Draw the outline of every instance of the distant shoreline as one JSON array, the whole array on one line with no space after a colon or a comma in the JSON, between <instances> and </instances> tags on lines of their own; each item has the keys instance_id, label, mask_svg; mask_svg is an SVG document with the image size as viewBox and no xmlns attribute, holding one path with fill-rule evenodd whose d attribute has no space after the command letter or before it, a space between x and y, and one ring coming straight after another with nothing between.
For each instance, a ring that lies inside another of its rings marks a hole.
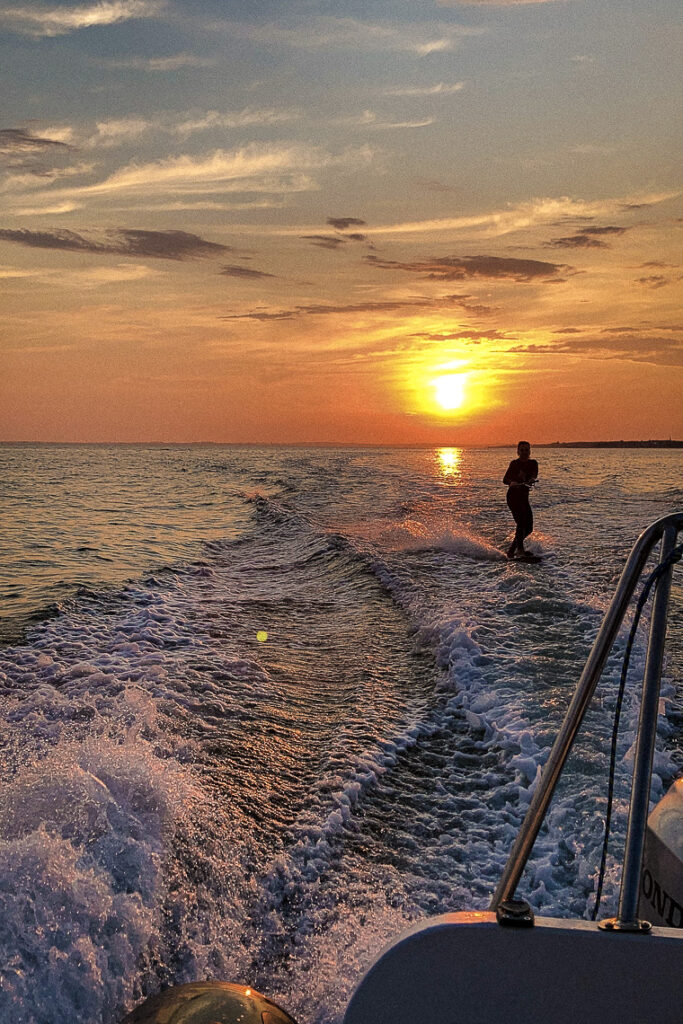
<instances>
[{"instance_id":1,"label":"distant shoreline","mask_svg":"<svg viewBox=\"0 0 683 1024\"><path fill-rule=\"evenodd\" d=\"M585 441L538 443L533 447L550 448L657 448L662 449L683 448L683 441L667 439L669 440L640 440L598 441Z\"/></svg>"}]
</instances>

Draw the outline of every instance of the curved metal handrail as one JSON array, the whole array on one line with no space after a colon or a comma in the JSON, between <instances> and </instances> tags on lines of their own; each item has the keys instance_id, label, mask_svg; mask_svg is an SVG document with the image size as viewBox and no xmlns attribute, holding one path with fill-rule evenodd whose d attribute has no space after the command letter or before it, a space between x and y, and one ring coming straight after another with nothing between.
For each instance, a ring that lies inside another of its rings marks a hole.
<instances>
[{"instance_id":1,"label":"curved metal handrail","mask_svg":"<svg viewBox=\"0 0 683 1024\"><path fill-rule=\"evenodd\" d=\"M513 896L545 816L554 791L643 569L655 545L661 540L660 564L666 560L673 549L679 532L683 530L683 511L660 518L642 533L633 547L590 653L559 733L553 746L491 902L490 909L495 910L501 902ZM620 898L618 922L623 931L637 926L636 917L640 872L649 798L652 761L655 740L659 691L669 594L673 565L658 580L653 607L641 706L641 715L634 766L634 774Z\"/></svg>"}]
</instances>

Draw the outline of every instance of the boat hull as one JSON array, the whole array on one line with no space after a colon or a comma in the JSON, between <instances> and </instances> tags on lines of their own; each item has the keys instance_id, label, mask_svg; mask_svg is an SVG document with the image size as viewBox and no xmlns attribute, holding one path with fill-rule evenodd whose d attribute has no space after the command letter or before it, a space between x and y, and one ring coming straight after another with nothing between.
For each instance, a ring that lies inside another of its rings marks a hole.
<instances>
[{"instance_id":1,"label":"boat hull","mask_svg":"<svg viewBox=\"0 0 683 1024\"><path fill-rule=\"evenodd\" d=\"M388 947L368 970L351 999L343 1024L519 1024L590 1024L614 1020L622 1024L680 1024L682 1017L680 991L683 933L676 929L655 927L647 934L603 931L593 922L537 917L533 927L504 927L491 912L448 913L417 925Z\"/></svg>"}]
</instances>

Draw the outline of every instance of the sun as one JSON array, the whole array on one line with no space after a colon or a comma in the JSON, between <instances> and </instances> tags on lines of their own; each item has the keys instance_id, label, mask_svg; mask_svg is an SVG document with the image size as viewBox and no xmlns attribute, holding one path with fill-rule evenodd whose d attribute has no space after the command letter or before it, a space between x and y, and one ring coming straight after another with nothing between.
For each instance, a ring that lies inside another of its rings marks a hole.
<instances>
[{"instance_id":1,"label":"sun","mask_svg":"<svg viewBox=\"0 0 683 1024\"><path fill-rule=\"evenodd\" d=\"M443 409L449 411L461 408L465 401L466 395L466 389L467 373L449 373L437 377L430 381L430 385L434 388L436 402Z\"/></svg>"}]
</instances>

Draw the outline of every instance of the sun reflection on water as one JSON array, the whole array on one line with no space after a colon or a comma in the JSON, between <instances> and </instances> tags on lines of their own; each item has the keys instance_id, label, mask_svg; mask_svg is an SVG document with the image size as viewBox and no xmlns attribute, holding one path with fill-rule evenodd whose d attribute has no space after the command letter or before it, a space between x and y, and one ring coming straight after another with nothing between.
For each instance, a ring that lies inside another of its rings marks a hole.
<instances>
[{"instance_id":1,"label":"sun reflection on water","mask_svg":"<svg viewBox=\"0 0 683 1024\"><path fill-rule=\"evenodd\" d=\"M438 467L443 477L452 479L460 476L461 470L462 449L455 447L444 447L437 450Z\"/></svg>"}]
</instances>

